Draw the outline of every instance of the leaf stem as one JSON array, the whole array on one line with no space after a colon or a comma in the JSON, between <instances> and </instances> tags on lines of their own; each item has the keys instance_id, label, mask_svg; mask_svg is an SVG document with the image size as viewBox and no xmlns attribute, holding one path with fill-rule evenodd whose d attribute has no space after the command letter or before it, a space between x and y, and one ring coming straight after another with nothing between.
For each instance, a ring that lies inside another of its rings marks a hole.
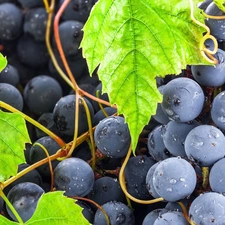
<instances>
[{"instance_id":1,"label":"leaf stem","mask_svg":"<svg viewBox=\"0 0 225 225\"><path fill-rule=\"evenodd\" d=\"M18 222L22 225L24 224L23 220L22 219L18 213L15 209L14 207L8 199L1 188L0 189L0 195L3 199L7 205L14 215Z\"/></svg>"}]
</instances>

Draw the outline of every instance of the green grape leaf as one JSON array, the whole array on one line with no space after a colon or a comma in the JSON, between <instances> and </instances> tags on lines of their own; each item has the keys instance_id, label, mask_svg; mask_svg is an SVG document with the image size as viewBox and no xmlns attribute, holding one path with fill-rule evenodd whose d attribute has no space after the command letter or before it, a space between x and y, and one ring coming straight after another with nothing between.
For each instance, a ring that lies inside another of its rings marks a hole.
<instances>
[{"instance_id":1,"label":"green grape leaf","mask_svg":"<svg viewBox=\"0 0 225 225\"><path fill-rule=\"evenodd\" d=\"M22 225L16 222L11 221L5 217L1 215L0 216L0 224L3 225Z\"/></svg>"},{"instance_id":2,"label":"green grape leaf","mask_svg":"<svg viewBox=\"0 0 225 225\"><path fill-rule=\"evenodd\" d=\"M217 6L218 8L225 12L225 0L214 0L214 2Z\"/></svg>"},{"instance_id":3,"label":"green grape leaf","mask_svg":"<svg viewBox=\"0 0 225 225\"><path fill-rule=\"evenodd\" d=\"M11 176L15 176L17 173L18 165L25 162L24 150L25 148L25 143L29 143L31 142L28 134L25 122L23 118L20 114L16 113L14 113L4 112L0 110L0 130L1 128L0 135L0 182L2 182L6 180Z\"/></svg>"},{"instance_id":4,"label":"green grape leaf","mask_svg":"<svg viewBox=\"0 0 225 225\"><path fill-rule=\"evenodd\" d=\"M75 204L75 200L71 198L69 198L63 195L63 192L59 191L54 191L56 192L50 192L42 195L39 200L37 207L33 215L25 224L28 225L38 225L42 224L49 225L60 225L64 224L69 225L90 225L90 224L84 217L82 213L82 209L79 205Z\"/></svg>"},{"instance_id":5,"label":"green grape leaf","mask_svg":"<svg viewBox=\"0 0 225 225\"><path fill-rule=\"evenodd\" d=\"M162 97L157 89L156 82L156 77L159 76L163 77L168 74L179 74L183 68L185 70L187 64L210 64L202 57L199 45L204 29L192 21L190 15L190 2L186 0L172 0L168 2L167 0L154 1L150 0L99 0L92 9L88 20L83 28L84 34L81 44L83 55L86 58L90 74L99 66L98 70L98 74L103 86L103 92L108 93L111 104L116 104L118 108L118 113L123 114L129 127L132 139L132 149L135 151L139 135L144 127L150 120L151 115L155 114L158 102L162 102ZM193 0L195 18L204 23L204 19L196 5L199 1Z\"/></svg>"},{"instance_id":6,"label":"green grape leaf","mask_svg":"<svg viewBox=\"0 0 225 225\"><path fill-rule=\"evenodd\" d=\"M0 53L0 72L6 67L7 63L7 61L5 57Z\"/></svg>"}]
</instances>

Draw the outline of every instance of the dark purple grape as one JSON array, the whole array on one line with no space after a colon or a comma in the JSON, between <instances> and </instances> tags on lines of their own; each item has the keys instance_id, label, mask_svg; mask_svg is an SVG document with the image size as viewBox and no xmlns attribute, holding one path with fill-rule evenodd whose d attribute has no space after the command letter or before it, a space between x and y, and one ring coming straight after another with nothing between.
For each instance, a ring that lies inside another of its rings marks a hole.
<instances>
[{"instance_id":1,"label":"dark purple grape","mask_svg":"<svg viewBox=\"0 0 225 225\"><path fill-rule=\"evenodd\" d=\"M45 75L40 75L31 79L26 85L24 89L24 99L30 111L38 115L40 115L47 112L52 112L52 111L56 104L62 96L62 89L59 83L53 78L49 76Z\"/></svg>"},{"instance_id":2,"label":"dark purple grape","mask_svg":"<svg viewBox=\"0 0 225 225\"><path fill-rule=\"evenodd\" d=\"M22 30L23 17L22 10L15 5L16 4L8 3L2 3L4 4L0 4L0 39L5 40L12 40L16 38L21 34Z\"/></svg>"},{"instance_id":3,"label":"dark purple grape","mask_svg":"<svg viewBox=\"0 0 225 225\"><path fill-rule=\"evenodd\" d=\"M56 190L61 190L65 191L65 195L68 196L76 196L83 197L87 195L91 190L93 188L94 182L94 173L92 169L88 163L81 159L72 157L64 160L60 162L57 166L54 171L54 182Z\"/></svg>"},{"instance_id":4,"label":"dark purple grape","mask_svg":"<svg viewBox=\"0 0 225 225\"><path fill-rule=\"evenodd\" d=\"M31 218L36 208L39 199L44 192L44 191L41 187L36 184L29 182L24 182L16 185L10 190L7 196L8 199L14 207L17 212L20 216L24 223L25 222ZM13 220L17 221L17 220L12 212L8 207L6 204L6 208L8 213Z\"/></svg>"},{"instance_id":5,"label":"dark purple grape","mask_svg":"<svg viewBox=\"0 0 225 225\"><path fill-rule=\"evenodd\" d=\"M19 83L20 76L19 75L17 68L9 64L0 72L0 83L7 83L12 85L16 87Z\"/></svg>"}]
</instances>

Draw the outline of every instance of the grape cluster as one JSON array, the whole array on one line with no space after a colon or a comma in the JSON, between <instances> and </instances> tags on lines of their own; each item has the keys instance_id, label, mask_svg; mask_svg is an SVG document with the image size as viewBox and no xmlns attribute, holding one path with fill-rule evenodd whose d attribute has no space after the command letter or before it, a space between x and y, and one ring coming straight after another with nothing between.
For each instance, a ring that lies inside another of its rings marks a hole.
<instances>
[{"instance_id":1,"label":"grape cluster","mask_svg":"<svg viewBox=\"0 0 225 225\"><path fill-rule=\"evenodd\" d=\"M69 158L51 161L51 167L47 163L36 168L9 185L3 190L25 223L33 215L40 197L43 193L55 190L62 190L67 197L83 198L75 203L83 207L83 214L89 222L95 225L103 225L107 224L102 208L108 216L111 225L186 225L192 222L197 225L225 225L225 176L223 172L225 168L225 96L224 41L225 25L223 20L206 19L206 23L217 40L220 47L214 57L219 61L215 67L210 66L190 65L178 76L168 75L165 79L157 78L158 89L164 100L158 104L156 113L140 135L136 151L136 156L126 157L129 152L131 136L123 115L117 115L116 109L97 102L88 97L77 99L77 95L60 76L49 55L45 40L46 27L48 15L42 0L1 0L0 5L0 49L8 60L8 65L0 74L0 100L27 114L70 145L78 125L78 137L89 131L89 122L95 128L93 133L94 153L88 138L77 146L74 146L74 150ZM59 25L59 33L66 59L79 86L85 91L108 102L108 95L102 92L102 84L96 72L90 79L86 62L79 47L83 34L82 29L96 0L71 0L62 15ZM33 125L26 124L33 144L26 146L25 157L27 163L19 165L18 172L41 160L58 152L60 145L51 137ZM211 0L198 4L208 15L225 15ZM0 212L12 221L17 220L0 196ZM52 34L51 42L55 56L62 70L66 71L57 49L56 42ZM142 204L161 197L161 202L151 204ZM65 0L57 0L55 14ZM214 46L212 42L207 40L204 45L211 50ZM88 120L84 103L86 104L90 115ZM75 109L76 104L79 108L79 114ZM129 202L127 195L133 196ZM54 182L50 179L53 174ZM74 119L78 115L78 122ZM120 181L124 178L125 182Z\"/></svg>"}]
</instances>

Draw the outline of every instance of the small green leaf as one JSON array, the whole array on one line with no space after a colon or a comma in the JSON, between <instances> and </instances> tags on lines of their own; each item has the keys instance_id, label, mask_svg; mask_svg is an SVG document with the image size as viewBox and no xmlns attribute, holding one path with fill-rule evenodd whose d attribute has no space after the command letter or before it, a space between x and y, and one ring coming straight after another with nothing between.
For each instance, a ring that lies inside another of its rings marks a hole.
<instances>
[{"instance_id":1,"label":"small green leaf","mask_svg":"<svg viewBox=\"0 0 225 225\"><path fill-rule=\"evenodd\" d=\"M7 63L7 61L5 57L0 53L0 72L6 67Z\"/></svg>"},{"instance_id":2,"label":"small green leaf","mask_svg":"<svg viewBox=\"0 0 225 225\"><path fill-rule=\"evenodd\" d=\"M16 113L12 113L4 112L0 110L0 182L2 182L6 180L11 176L15 176L17 173L18 165L25 162L24 150L25 148L25 143L29 143L31 142L28 134L25 122L23 118L20 114Z\"/></svg>"},{"instance_id":3,"label":"small green leaf","mask_svg":"<svg viewBox=\"0 0 225 225\"><path fill-rule=\"evenodd\" d=\"M0 224L3 225L21 225L19 223L11 221L5 217L1 215L0 216Z\"/></svg>"},{"instance_id":4,"label":"small green leaf","mask_svg":"<svg viewBox=\"0 0 225 225\"><path fill-rule=\"evenodd\" d=\"M214 2L217 6L217 7L223 11L224 13L225 11L225 0L214 0Z\"/></svg>"},{"instance_id":5,"label":"small green leaf","mask_svg":"<svg viewBox=\"0 0 225 225\"><path fill-rule=\"evenodd\" d=\"M42 195L39 200L36 210L33 215L25 224L28 225L38 225L42 224L47 225L60 225L64 224L69 225L90 225L90 223L83 217L82 212L82 208L76 204L75 205L75 200L67 197L62 194L64 193L60 191L56 191L54 192L50 192Z\"/></svg>"},{"instance_id":6,"label":"small green leaf","mask_svg":"<svg viewBox=\"0 0 225 225\"><path fill-rule=\"evenodd\" d=\"M99 77L103 85L103 91L108 93L111 104L116 104L118 108L118 113L123 114L129 127L132 139L132 149L135 151L139 135L145 125L149 122L151 115L155 114L158 102L162 101L162 97L157 88L156 83L156 76L163 77L168 74L178 74L185 68L187 64L209 64L202 56L199 48L199 44L202 34L205 30L193 22L190 17L190 2L186 0L167 0L154 1L150 0L125 0L121 1L109 0L99 0L92 10L88 20L83 28L84 34L81 44L84 56L87 60L90 74L92 74L95 68L100 64L98 72ZM194 0L195 8L195 17L204 23L204 19L196 5L198 1Z\"/></svg>"}]
</instances>

